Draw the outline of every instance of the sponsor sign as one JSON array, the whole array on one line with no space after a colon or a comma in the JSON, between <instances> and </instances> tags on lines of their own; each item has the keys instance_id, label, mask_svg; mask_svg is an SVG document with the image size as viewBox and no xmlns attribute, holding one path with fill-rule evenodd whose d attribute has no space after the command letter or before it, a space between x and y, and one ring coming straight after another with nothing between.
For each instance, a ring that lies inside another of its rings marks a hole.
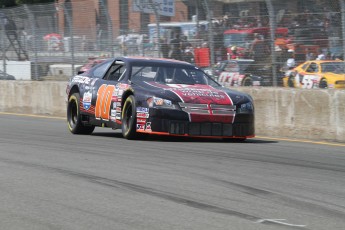
<instances>
[{"instance_id":1,"label":"sponsor sign","mask_svg":"<svg viewBox=\"0 0 345 230\"><path fill-rule=\"evenodd\" d=\"M160 15L167 16L171 16L169 17L175 16L175 0L133 0L132 2L133 8L132 6L133 11L148 13L152 13L151 14L155 13L155 11Z\"/></svg>"}]
</instances>

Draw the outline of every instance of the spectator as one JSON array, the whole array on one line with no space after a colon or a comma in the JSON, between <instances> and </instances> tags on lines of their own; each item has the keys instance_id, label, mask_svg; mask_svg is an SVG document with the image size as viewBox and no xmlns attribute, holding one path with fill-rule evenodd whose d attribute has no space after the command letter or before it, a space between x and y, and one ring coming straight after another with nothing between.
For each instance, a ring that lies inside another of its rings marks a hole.
<instances>
[{"instance_id":1,"label":"spectator","mask_svg":"<svg viewBox=\"0 0 345 230\"><path fill-rule=\"evenodd\" d=\"M288 51L288 58L286 62L286 65L288 69L292 69L294 68L296 64L294 56L294 51L290 49Z\"/></svg>"},{"instance_id":2,"label":"spectator","mask_svg":"<svg viewBox=\"0 0 345 230\"><path fill-rule=\"evenodd\" d=\"M198 31L197 38L202 40L203 41L208 41L208 34L206 28L206 26L202 24L201 24L199 29Z\"/></svg>"},{"instance_id":3,"label":"spectator","mask_svg":"<svg viewBox=\"0 0 345 230\"><path fill-rule=\"evenodd\" d=\"M169 46L167 42L167 39L165 38L161 38L160 41L160 47L163 58L169 58L169 53L170 51Z\"/></svg>"},{"instance_id":4,"label":"spectator","mask_svg":"<svg viewBox=\"0 0 345 230\"><path fill-rule=\"evenodd\" d=\"M326 58L325 54L321 53L322 54L319 54L316 60L326 60Z\"/></svg>"},{"instance_id":5,"label":"spectator","mask_svg":"<svg viewBox=\"0 0 345 230\"><path fill-rule=\"evenodd\" d=\"M127 44L126 44L128 39L127 35L128 36L126 33L120 37L120 42L118 43L120 43L123 55L126 56L127 54Z\"/></svg>"},{"instance_id":6,"label":"spectator","mask_svg":"<svg viewBox=\"0 0 345 230\"><path fill-rule=\"evenodd\" d=\"M187 36L182 36L181 44L181 48L183 52L186 48L191 47L192 47L192 45L188 40Z\"/></svg>"},{"instance_id":7,"label":"spectator","mask_svg":"<svg viewBox=\"0 0 345 230\"><path fill-rule=\"evenodd\" d=\"M308 48L306 51L306 61L310 61L315 59L314 53L312 53Z\"/></svg>"},{"instance_id":8,"label":"spectator","mask_svg":"<svg viewBox=\"0 0 345 230\"><path fill-rule=\"evenodd\" d=\"M267 54L267 48L265 43L261 35L259 34L255 34L255 38L252 43L250 49L250 53L251 53L254 60L257 61L265 55Z\"/></svg>"},{"instance_id":9,"label":"spectator","mask_svg":"<svg viewBox=\"0 0 345 230\"><path fill-rule=\"evenodd\" d=\"M236 46L232 46L231 49L230 59L238 59L239 57L239 55L237 51L237 47Z\"/></svg>"},{"instance_id":10,"label":"spectator","mask_svg":"<svg viewBox=\"0 0 345 230\"><path fill-rule=\"evenodd\" d=\"M170 41L171 45L171 47L172 51L171 56L170 58L178 60L181 60L181 41L180 36L178 33L175 37L175 38Z\"/></svg>"}]
</instances>

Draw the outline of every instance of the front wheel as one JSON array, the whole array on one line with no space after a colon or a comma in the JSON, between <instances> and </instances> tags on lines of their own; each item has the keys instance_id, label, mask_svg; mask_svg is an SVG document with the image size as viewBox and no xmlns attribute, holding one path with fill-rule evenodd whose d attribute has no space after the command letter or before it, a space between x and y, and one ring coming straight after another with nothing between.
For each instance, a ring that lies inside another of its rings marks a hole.
<instances>
[{"instance_id":1,"label":"front wheel","mask_svg":"<svg viewBox=\"0 0 345 230\"><path fill-rule=\"evenodd\" d=\"M69 97L67 109L67 120L68 128L72 134L90 134L94 131L95 127L96 126L89 125L91 126L86 126L82 124L81 116L80 111L80 106L79 101L80 103L80 97L78 93L74 93Z\"/></svg>"},{"instance_id":2,"label":"front wheel","mask_svg":"<svg viewBox=\"0 0 345 230\"><path fill-rule=\"evenodd\" d=\"M136 112L135 97L132 95L130 95L125 101L123 106L122 113L122 133L124 138L129 139L134 139L137 137L136 126Z\"/></svg>"}]
</instances>

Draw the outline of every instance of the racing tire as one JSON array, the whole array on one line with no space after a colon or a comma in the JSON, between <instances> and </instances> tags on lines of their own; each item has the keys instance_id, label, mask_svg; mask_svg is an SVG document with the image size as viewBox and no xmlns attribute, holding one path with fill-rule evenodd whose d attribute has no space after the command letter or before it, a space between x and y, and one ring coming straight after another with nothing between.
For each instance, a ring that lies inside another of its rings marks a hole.
<instances>
[{"instance_id":1,"label":"racing tire","mask_svg":"<svg viewBox=\"0 0 345 230\"><path fill-rule=\"evenodd\" d=\"M242 86L253 86L253 82L251 78L249 77L245 77L242 81Z\"/></svg>"},{"instance_id":2,"label":"racing tire","mask_svg":"<svg viewBox=\"0 0 345 230\"><path fill-rule=\"evenodd\" d=\"M319 84L319 88L323 88L324 89L328 88L328 85L327 80L323 78L323 79L320 80Z\"/></svg>"},{"instance_id":3,"label":"racing tire","mask_svg":"<svg viewBox=\"0 0 345 230\"><path fill-rule=\"evenodd\" d=\"M74 134L90 134L94 131L95 127L94 125L85 126L82 122L80 111L80 97L78 93L74 93L69 97L67 109L67 122L69 131Z\"/></svg>"},{"instance_id":4,"label":"racing tire","mask_svg":"<svg viewBox=\"0 0 345 230\"><path fill-rule=\"evenodd\" d=\"M139 136L138 135L136 131L136 112L135 97L131 94L125 101L122 110L121 119L122 117L122 133L124 138L131 140L135 139Z\"/></svg>"},{"instance_id":5,"label":"racing tire","mask_svg":"<svg viewBox=\"0 0 345 230\"><path fill-rule=\"evenodd\" d=\"M288 87L293 88L294 88L294 77L292 76L291 75L288 79L288 83L287 81Z\"/></svg>"}]
</instances>

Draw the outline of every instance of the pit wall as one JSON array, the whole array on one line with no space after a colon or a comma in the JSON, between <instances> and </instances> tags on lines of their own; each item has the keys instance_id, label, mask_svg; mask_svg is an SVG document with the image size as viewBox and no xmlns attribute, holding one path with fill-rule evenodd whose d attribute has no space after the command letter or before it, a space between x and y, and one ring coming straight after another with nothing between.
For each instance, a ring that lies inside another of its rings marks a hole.
<instances>
[{"instance_id":1,"label":"pit wall","mask_svg":"<svg viewBox=\"0 0 345 230\"><path fill-rule=\"evenodd\" d=\"M244 87L235 89L248 93L253 97L255 106L256 134L259 136L282 137L308 139L345 142L345 90L337 90L333 89L325 90L313 90L282 88L255 87ZM65 92L67 83L63 81L0 81L0 112L31 114L65 117L66 111L66 96Z\"/></svg>"}]
</instances>

